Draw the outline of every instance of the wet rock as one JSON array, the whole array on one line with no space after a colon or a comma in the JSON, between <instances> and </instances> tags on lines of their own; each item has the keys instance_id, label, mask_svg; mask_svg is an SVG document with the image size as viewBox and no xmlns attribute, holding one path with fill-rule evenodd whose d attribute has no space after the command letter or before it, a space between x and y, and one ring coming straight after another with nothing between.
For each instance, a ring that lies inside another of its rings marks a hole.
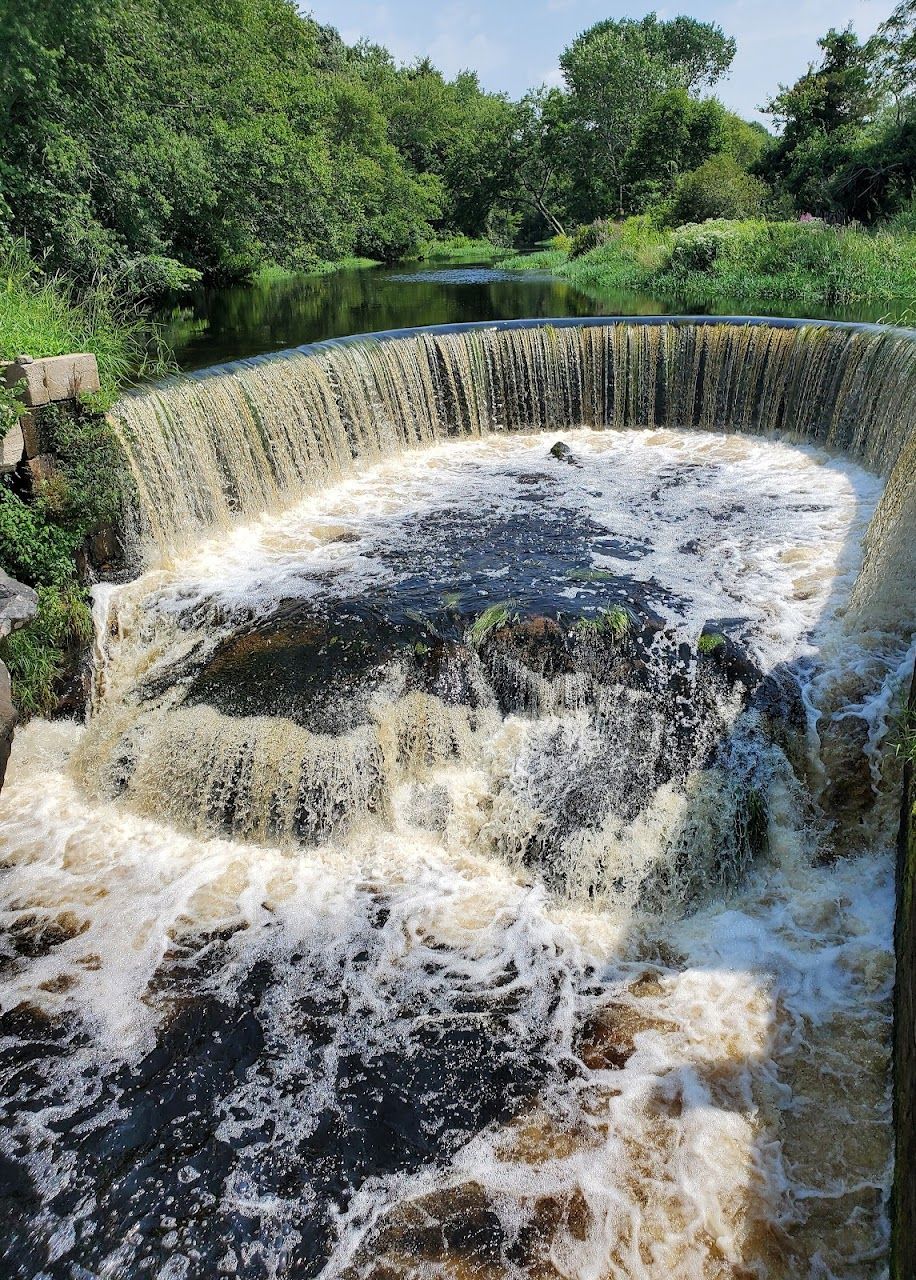
<instances>
[{"instance_id":1,"label":"wet rock","mask_svg":"<svg viewBox=\"0 0 916 1280\"><path fill-rule=\"evenodd\" d=\"M875 803L876 795L870 760L867 750L870 729L866 720L854 714L839 715L818 725L821 748L821 757L828 779L821 796L821 805L834 823L833 843L835 851L842 852L853 846L865 830L868 817Z\"/></svg>"},{"instance_id":2,"label":"wet rock","mask_svg":"<svg viewBox=\"0 0 916 1280\"><path fill-rule=\"evenodd\" d=\"M551 448L549 452L551 457L559 461L565 462L574 466L580 466L581 464L568 445L561 441L557 441Z\"/></svg>"},{"instance_id":3,"label":"wet rock","mask_svg":"<svg viewBox=\"0 0 916 1280\"><path fill-rule=\"evenodd\" d=\"M628 1006L608 1004L593 1012L584 1022L577 1038L577 1051L584 1064L591 1070L623 1069L634 1050L634 1034L645 1025Z\"/></svg>"},{"instance_id":4,"label":"wet rock","mask_svg":"<svg viewBox=\"0 0 916 1280\"><path fill-rule=\"evenodd\" d=\"M365 1182L445 1164L474 1134L493 1124L506 1124L536 1094L549 1067L540 1031L513 1017L512 996L486 986L466 986L456 1004L447 948L442 951L442 978L430 977L448 1005L435 1020L415 1005L413 988L384 980L380 958L389 949L384 903L365 903L346 947L320 946L239 966L229 938L198 936L166 957L146 996L153 1005L173 1005L144 1057L93 1071L80 1106L57 1109L70 1084L53 1065L79 1045L73 1019L42 1020L25 1010L1 1015L0 1100L15 1114L52 1108L52 1128L40 1137L71 1177L44 1189L42 1216L36 1217L26 1161L0 1170L0 1205L17 1224L3 1255L10 1276L99 1274L117 1249L125 1275L163 1274L176 1253L189 1259L185 1280L213 1280L228 1252L254 1260L244 1274L261 1276L261 1246L268 1231L289 1242L283 1274L304 1279L320 1274L335 1243L335 1221ZM391 1225L386 1247L410 1249L412 1261L447 1250L464 1257L496 1256L504 1241L495 1212L478 1188L445 1192ZM58 1224L73 1222L75 1231L61 1231L54 1265L48 1271L47 1234Z\"/></svg>"},{"instance_id":5,"label":"wet rock","mask_svg":"<svg viewBox=\"0 0 916 1280\"><path fill-rule=\"evenodd\" d=\"M0 570L0 639L28 624L34 617L37 611L38 599L36 592L30 588L18 582Z\"/></svg>"}]
</instances>

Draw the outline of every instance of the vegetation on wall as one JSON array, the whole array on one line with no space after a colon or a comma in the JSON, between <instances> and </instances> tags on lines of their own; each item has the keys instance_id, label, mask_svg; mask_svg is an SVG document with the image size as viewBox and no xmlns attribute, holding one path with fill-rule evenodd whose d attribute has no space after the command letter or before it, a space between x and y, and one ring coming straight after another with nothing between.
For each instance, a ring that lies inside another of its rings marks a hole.
<instances>
[{"instance_id":1,"label":"vegetation on wall","mask_svg":"<svg viewBox=\"0 0 916 1280\"><path fill-rule=\"evenodd\" d=\"M120 521L131 487L120 450L104 415L88 404L73 411L51 406L42 409L37 420L44 450L56 460L52 472L28 484L15 474L0 481L0 563L8 573L37 590L39 605L36 620L0 643L0 657L10 669L15 700L23 714L50 713L58 703L63 678L74 673L81 649L92 637L89 597L80 571L88 541L98 530Z\"/></svg>"}]
</instances>

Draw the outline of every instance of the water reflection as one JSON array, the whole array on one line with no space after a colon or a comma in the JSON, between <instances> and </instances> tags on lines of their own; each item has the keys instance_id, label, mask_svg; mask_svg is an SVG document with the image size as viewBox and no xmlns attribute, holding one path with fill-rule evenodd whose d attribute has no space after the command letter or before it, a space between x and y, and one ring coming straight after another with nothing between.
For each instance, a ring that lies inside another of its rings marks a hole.
<instances>
[{"instance_id":1,"label":"water reflection","mask_svg":"<svg viewBox=\"0 0 916 1280\"><path fill-rule=\"evenodd\" d=\"M226 288L203 288L164 313L168 339L182 368L188 370L333 337L398 328L485 320L602 315L712 314L750 314L875 321L889 309L885 302L827 308L775 299L727 298L712 305L624 290L591 290L587 295L567 281L541 273L516 273L484 263L438 265L420 263L340 272L322 277L300 276L276 282Z\"/></svg>"}]
</instances>

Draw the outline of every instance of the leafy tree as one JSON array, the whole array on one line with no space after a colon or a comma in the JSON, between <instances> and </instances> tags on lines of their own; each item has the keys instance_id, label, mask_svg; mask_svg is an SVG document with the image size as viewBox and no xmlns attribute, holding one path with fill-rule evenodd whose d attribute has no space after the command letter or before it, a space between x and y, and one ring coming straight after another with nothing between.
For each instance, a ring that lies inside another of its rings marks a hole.
<instances>
[{"instance_id":1,"label":"leafy tree","mask_svg":"<svg viewBox=\"0 0 916 1280\"><path fill-rule=\"evenodd\" d=\"M724 149L727 143L727 111L714 99L698 100L690 97L684 88L677 87L660 96L649 108L635 131L633 141L624 161L624 172L631 208L642 208L666 197L681 174L694 169L712 155Z\"/></svg>"},{"instance_id":2,"label":"leafy tree","mask_svg":"<svg viewBox=\"0 0 916 1280\"><path fill-rule=\"evenodd\" d=\"M841 32L832 29L817 42L822 52L820 66L812 67L791 87L782 86L766 109L782 128L782 152L787 154L814 134L828 134L837 130L860 127L875 110L879 95L875 80L872 53L869 47L861 43L850 27Z\"/></svg>"},{"instance_id":3,"label":"leafy tree","mask_svg":"<svg viewBox=\"0 0 916 1280\"><path fill-rule=\"evenodd\" d=\"M13 229L24 232L33 248L86 278L100 269L136 265L148 284L175 278L174 261L215 276L241 277L267 259L295 266L359 251L392 258L427 237L442 194L436 185L411 173L391 141L379 99L354 68L349 51L285 0L20 0L0 13L0 120L5 138L0 187Z\"/></svg>"},{"instance_id":4,"label":"leafy tree","mask_svg":"<svg viewBox=\"0 0 916 1280\"><path fill-rule=\"evenodd\" d=\"M640 22L629 19L601 21L577 38L563 54L560 61L571 99L571 109L581 127L599 141L602 161L618 214L627 209L634 168L627 164L641 129L651 127L647 119L659 100L672 90L688 90L713 83L725 73L734 55L735 46L718 27L685 17L662 23L652 13Z\"/></svg>"},{"instance_id":5,"label":"leafy tree","mask_svg":"<svg viewBox=\"0 0 916 1280\"><path fill-rule=\"evenodd\" d=\"M712 219L743 219L761 215L768 190L763 182L747 173L731 155L721 153L712 156L691 172L684 175L678 181L671 207L670 220L674 225L703 222Z\"/></svg>"},{"instance_id":6,"label":"leafy tree","mask_svg":"<svg viewBox=\"0 0 916 1280\"><path fill-rule=\"evenodd\" d=\"M510 145L510 157L515 186L514 194L517 201L540 216L554 234L564 234L563 212L568 203L568 174L569 148L572 141L567 99L559 90L541 89L525 97L518 105L515 115L515 126Z\"/></svg>"},{"instance_id":7,"label":"leafy tree","mask_svg":"<svg viewBox=\"0 0 916 1280\"><path fill-rule=\"evenodd\" d=\"M734 39L725 35L720 27L682 15L668 21L659 21L654 13L650 13L639 24L644 34L649 51L671 67L675 83L687 91L693 91L714 85L728 73L735 56L737 47Z\"/></svg>"}]
</instances>

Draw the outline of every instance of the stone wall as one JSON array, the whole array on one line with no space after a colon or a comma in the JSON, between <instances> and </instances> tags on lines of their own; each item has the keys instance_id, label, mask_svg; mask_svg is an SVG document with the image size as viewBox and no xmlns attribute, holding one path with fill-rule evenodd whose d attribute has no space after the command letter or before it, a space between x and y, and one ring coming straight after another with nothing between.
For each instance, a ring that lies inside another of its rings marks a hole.
<instances>
[{"instance_id":1,"label":"stone wall","mask_svg":"<svg viewBox=\"0 0 916 1280\"><path fill-rule=\"evenodd\" d=\"M27 466L34 479L45 478L53 468L53 458L43 450L39 411L42 407L76 400L82 395L100 391L100 382L96 358L93 354L81 353L38 359L24 355L2 366L3 385L14 391L27 410L16 426L7 432L0 445L0 474L13 472L23 465Z\"/></svg>"},{"instance_id":2,"label":"stone wall","mask_svg":"<svg viewBox=\"0 0 916 1280\"><path fill-rule=\"evenodd\" d=\"M54 468L54 457L44 450L40 419L41 409L51 405L64 405L101 389L95 355L81 353L40 359L22 355L13 362L0 365L0 375L5 386L14 392L27 411L0 441L0 476L21 473L29 486L49 476ZM33 590L9 577L0 565L0 640L29 623L36 614L38 598ZM13 701L9 671L0 661L0 788L3 784L18 715Z\"/></svg>"},{"instance_id":3,"label":"stone wall","mask_svg":"<svg viewBox=\"0 0 916 1280\"><path fill-rule=\"evenodd\" d=\"M894 1098L896 1147L893 1204L892 1280L912 1280L916 1275L916 775L913 762L909 760L905 767L898 855L897 906L895 941L897 976L895 988L894 1030L895 1088ZM916 718L916 677L915 673L909 703L909 715Z\"/></svg>"}]
</instances>

